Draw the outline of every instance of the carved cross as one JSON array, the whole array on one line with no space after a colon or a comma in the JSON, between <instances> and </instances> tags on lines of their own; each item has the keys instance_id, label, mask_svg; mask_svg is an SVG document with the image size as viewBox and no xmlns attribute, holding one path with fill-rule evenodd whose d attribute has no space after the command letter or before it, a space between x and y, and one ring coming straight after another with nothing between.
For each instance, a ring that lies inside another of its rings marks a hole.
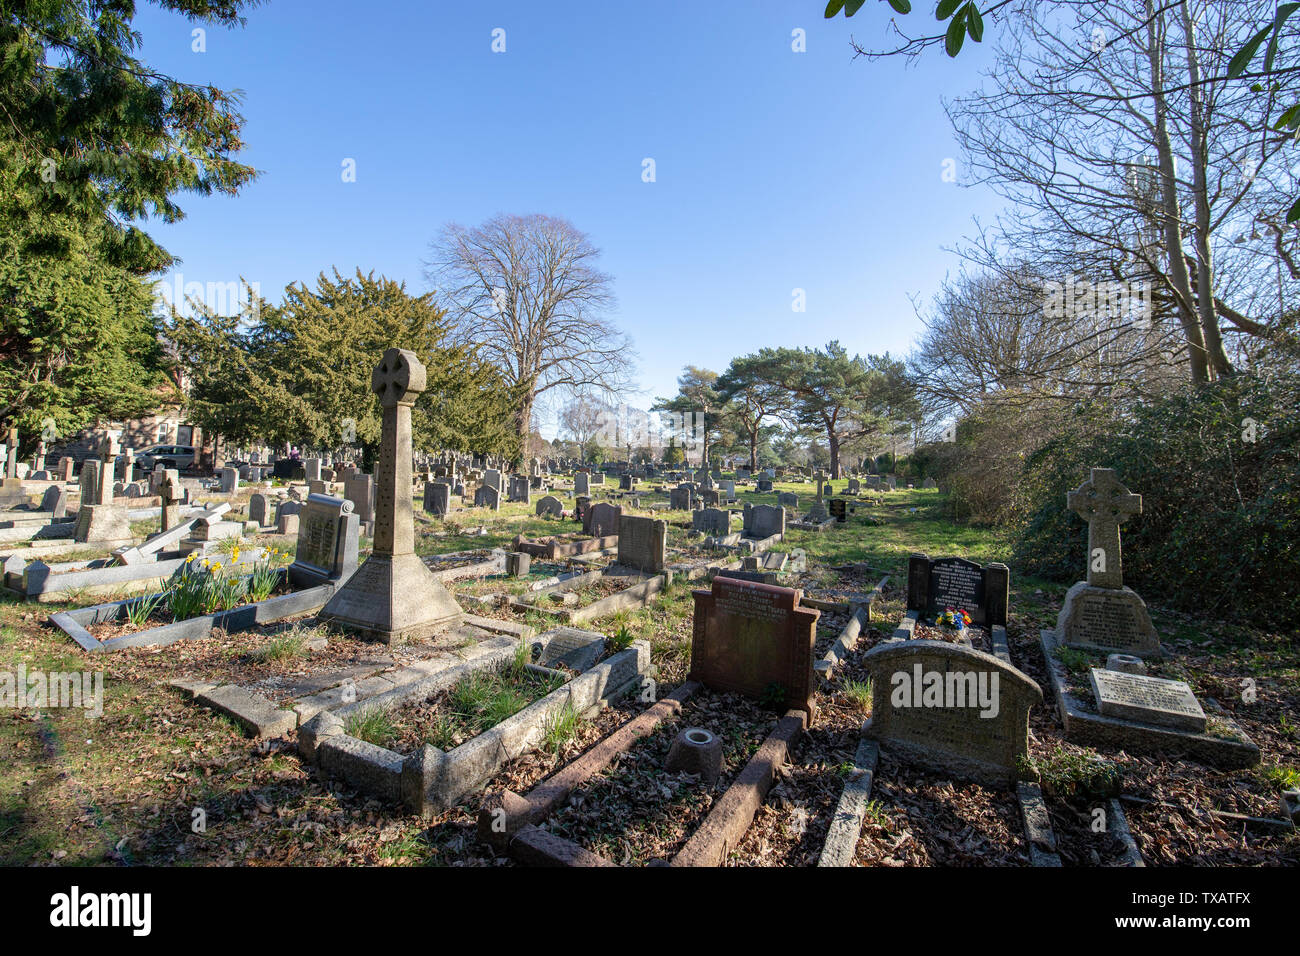
<instances>
[{"instance_id":1,"label":"carved cross","mask_svg":"<svg viewBox=\"0 0 1300 956\"><path fill-rule=\"evenodd\" d=\"M1089 523L1089 537L1087 567L1088 584L1098 587L1117 589L1123 588L1120 527L1130 516L1141 513L1142 496L1130 493L1116 477L1113 469L1092 468L1090 480L1067 494L1067 507Z\"/></svg>"},{"instance_id":2,"label":"carved cross","mask_svg":"<svg viewBox=\"0 0 1300 956\"><path fill-rule=\"evenodd\" d=\"M373 372L371 386L373 391L378 395L381 405L387 409L401 405L412 406L417 395L426 389L426 370L412 351L394 348L390 348L384 354L380 362Z\"/></svg>"},{"instance_id":3,"label":"carved cross","mask_svg":"<svg viewBox=\"0 0 1300 956\"><path fill-rule=\"evenodd\" d=\"M823 501L824 493L823 488L825 477L825 473L820 470L814 474L814 479L816 486L816 500L819 502Z\"/></svg>"},{"instance_id":4,"label":"carved cross","mask_svg":"<svg viewBox=\"0 0 1300 956\"><path fill-rule=\"evenodd\" d=\"M118 438L109 432L105 437L100 446L100 457L103 462L115 462L119 452Z\"/></svg>"}]
</instances>

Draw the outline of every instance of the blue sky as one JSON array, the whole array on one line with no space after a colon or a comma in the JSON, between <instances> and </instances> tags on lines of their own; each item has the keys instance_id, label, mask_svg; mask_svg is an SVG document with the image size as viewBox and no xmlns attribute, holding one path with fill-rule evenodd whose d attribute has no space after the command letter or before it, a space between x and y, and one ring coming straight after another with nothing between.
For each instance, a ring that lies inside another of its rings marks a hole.
<instances>
[{"instance_id":1,"label":"blue sky","mask_svg":"<svg viewBox=\"0 0 1300 956\"><path fill-rule=\"evenodd\" d=\"M425 291L421 262L430 240L447 220L475 224L498 212L562 215L590 235L615 283L616 321L632 335L639 358L640 403L675 391L675 378L685 363L723 370L732 356L764 346L820 345L836 337L854 351L905 353L919 328L907 295L930 296L958 260L944 250L999 208L991 192L943 181L943 161L959 158L940 100L975 86L988 50L971 47L953 62L936 50L917 62L853 60L849 40L884 41L888 5L870 3L852 20L823 21L821 0L617 2L351 2L276 0L250 11L244 30L207 29L205 53L192 51L192 23L141 5L145 62L183 79L243 90L247 149L242 157L263 175L236 198L180 197L188 218L177 225L150 224L152 233L180 259L184 281L227 283L243 275L274 301L289 281L312 280L322 270L374 270ZM918 29L933 22L920 4L907 21ZM792 52L792 30L805 29L807 52ZM655 160L656 182L642 182L643 159ZM806 312L792 311L794 289L805 289ZM356 182L343 182L344 160L356 160ZM496 28L505 29L505 53L491 51Z\"/></svg>"}]
</instances>

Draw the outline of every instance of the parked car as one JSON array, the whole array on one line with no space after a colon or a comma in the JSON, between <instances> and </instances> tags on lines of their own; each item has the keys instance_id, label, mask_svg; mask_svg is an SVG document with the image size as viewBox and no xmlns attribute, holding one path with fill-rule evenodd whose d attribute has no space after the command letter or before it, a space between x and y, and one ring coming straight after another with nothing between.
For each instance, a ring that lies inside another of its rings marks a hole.
<instances>
[{"instance_id":1,"label":"parked car","mask_svg":"<svg viewBox=\"0 0 1300 956\"><path fill-rule=\"evenodd\" d=\"M136 460L140 468L147 472L160 465L165 468L174 468L182 471L194 468L198 450L193 446L173 445L155 445L144 448L137 453Z\"/></svg>"}]
</instances>

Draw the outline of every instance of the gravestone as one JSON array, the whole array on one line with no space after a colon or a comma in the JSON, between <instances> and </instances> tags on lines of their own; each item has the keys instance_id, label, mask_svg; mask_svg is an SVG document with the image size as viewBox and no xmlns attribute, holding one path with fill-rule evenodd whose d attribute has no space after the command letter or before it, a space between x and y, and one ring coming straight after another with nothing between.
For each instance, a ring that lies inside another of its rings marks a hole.
<instances>
[{"instance_id":1,"label":"gravestone","mask_svg":"<svg viewBox=\"0 0 1300 956\"><path fill-rule=\"evenodd\" d=\"M765 505L746 505L743 516L743 532L746 537L757 539L763 539L776 534L785 535L785 509L780 507Z\"/></svg>"},{"instance_id":2,"label":"gravestone","mask_svg":"<svg viewBox=\"0 0 1300 956\"><path fill-rule=\"evenodd\" d=\"M548 638L538 661L541 666L550 667L562 666L576 672L586 671L599 660L607 643L604 635L594 632L581 630L565 626L557 628L544 635Z\"/></svg>"},{"instance_id":3,"label":"gravestone","mask_svg":"<svg viewBox=\"0 0 1300 956\"><path fill-rule=\"evenodd\" d=\"M663 571L666 565L667 522L663 520L639 516L621 515L618 524L618 541L617 564L655 574Z\"/></svg>"},{"instance_id":4,"label":"gravestone","mask_svg":"<svg viewBox=\"0 0 1300 956\"><path fill-rule=\"evenodd\" d=\"M62 519L66 514L68 496L65 489L57 485L50 485L46 490L42 498L40 510L50 513L52 519Z\"/></svg>"},{"instance_id":5,"label":"gravestone","mask_svg":"<svg viewBox=\"0 0 1300 956\"><path fill-rule=\"evenodd\" d=\"M100 543L112 541L128 541L132 538L126 509L112 503L113 470L118 451L116 437L109 433L101 443L98 461L88 461L90 478L90 503L86 504L86 469L83 469L83 497L74 532L74 540L79 543Z\"/></svg>"},{"instance_id":6,"label":"gravestone","mask_svg":"<svg viewBox=\"0 0 1300 956\"><path fill-rule=\"evenodd\" d=\"M692 531L697 532L710 536L727 536L730 532L730 513L724 509L714 508L704 508L692 512Z\"/></svg>"},{"instance_id":7,"label":"gravestone","mask_svg":"<svg viewBox=\"0 0 1300 956\"><path fill-rule=\"evenodd\" d=\"M219 491L222 493L233 493L237 491L239 487L239 481L238 470L232 467L228 467L218 470L219 484Z\"/></svg>"},{"instance_id":8,"label":"gravestone","mask_svg":"<svg viewBox=\"0 0 1300 956\"><path fill-rule=\"evenodd\" d=\"M539 499L535 507L535 514L538 516L550 516L558 518L562 517L563 511L562 502L557 497L550 495L546 495Z\"/></svg>"},{"instance_id":9,"label":"gravestone","mask_svg":"<svg viewBox=\"0 0 1300 956\"><path fill-rule=\"evenodd\" d=\"M995 656L958 644L942 641L916 640L879 644L862 657L862 663L872 677L872 715L863 733L907 760L934 771L994 786L1009 787L1016 781L1019 760L1027 755L1029 709L1044 701L1040 687L1030 677Z\"/></svg>"},{"instance_id":10,"label":"gravestone","mask_svg":"<svg viewBox=\"0 0 1300 956\"><path fill-rule=\"evenodd\" d=\"M724 500L728 502L734 502L736 498L735 481L730 479L718 481L718 489Z\"/></svg>"},{"instance_id":11,"label":"gravestone","mask_svg":"<svg viewBox=\"0 0 1300 956\"><path fill-rule=\"evenodd\" d=\"M531 499L531 488L529 480L527 476L510 476L509 481L508 501L513 502L529 503Z\"/></svg>"},{"instance_id":12,"label":"gravestone","mask_svg":"<svg viewBox=\"0 0 1300 956\"><path fill-rule=\"evenodd\" d=\"M798 509L798 497L795 493L789 492L780 492L778 495L778 503L782 508Z\"/></svg>"},{"instance_id":13,"label":"gravestone","mask_svg":"<svg viewBox=\"0 0 1300 956\"><path fill-rule=\"evenodd\" d=\"M1199 733L1206 732L1207 718L1189 685L1182 681L1162 679L1145 675L1092 667L1090 677L1098 712L1104 716L1153 724Z\"/></svg>"},{"instance_id":14,"label":"gravestone","mask_svg":"<svg viewBox=\"0 0 1300 956\"><path fill-rule=\"evenodd\" d=\"M770 493L773 489L773 483L771 479L766 477L758 480L757 483L757 491L761 493Z\"/></svg>"},{"instance_id":15,"label":"gravestone","mask_svg":"<svg viewBox=\"0 0 1300 956\"><path fill-rule=\"evenodd\" d=\"M618 534L622 515L622 507L606 503L595 503L590 509L584 525L585 532L594 537L602 537Z\"/></svg>"},{"instance_id":16,"label":"gravestone","mask_svg":"<svg viewBox=\"0 0 1300 956\"><path fill-rule=\"evenodd\" d=\"M620 490L630 491L635 487L636 480L631 474L625 474L620 477Z\"/></svg>"},{"instance_id":17,"label":"gravestone","mask_svg":"<svg viewBox=\"0 0 1300 956\"><path fill-rule=\"evenodd\" d=\"M270 505L269 498L263 493L254 493L250 498L248 510L249 520L254 522L260 527L266 527L270 522Z\"/></svg>"},{"instance_id":18,"label":"gravestone","mask_svg":"<svg viewBox=\"0 0 1300 956\"><path fill-rule=\"evenodd\" d=\"M160 499L160 532L167 532L180 523L180 509L179 504L183 491L180 482L178 469L163 469L159 484L158 491Z\"/></svg>"},{"instance_id":19,"label":"gravestone","mask_svg":"<svg viewBox=\"0 0 1300 956\"><path fill-rule=\"evenodd\" d=\"M372 374L371 389L378 395L383 413L381 449L376 464L377 486L372 555L331 598L320 615L370 639L392 643L426 637L440 627L463 619L463 612L440 581L414 552L414 535L411 407L426 385L426 370L413 352L390 347Z\"/></svg>"},{"instance_id":20,"label":"gravestone","mask_svg":"<svg viewBox=\"0 0 1300 956\"><path fill-rule=\"evenodd\" d=\"M474 507L479 507L488 508L494 510L499 510L500 504L500 492L496 487L485 483L480 485L475 489L474 500Z\"/></svg>"},{"instance_id":21,"label":"gravestone","mask_svg":"<svg viewBox=\"0 0 1300 956\"><path fill-rule=\"evenodd\" d=\"M306 459L301 462L304 474L304 479L309 482L323 480L322 469L322 460L318 458ZM287 475L280 475L277 468L277 477L290 477Z\"/></svg>"},{"instance_id":22,"label":"gravestone","mask_svg":"<svg viewBox=\"0 0 1300 956\"><path fill-rule=\"evenodd\" d=\"M589 481L589 477L587 473L581 471L574 474L574 494L584 496L590 494Z\"/></svg>"},{"instance_id":23,"label":"gravestone","mask_svg":"<svg viewBox=\"0 0 1300 956\"><path fill-rule=\"evenodd\" d=\"M670 491L670 508L673 510L692 510L694 501L693 488L686 485L680 485Z\"/></svg>"},{"instance_id":24,"label":"gravestone","mask_svg":"<svg viewBox=\"0 0 1300 956\"><path fill-rule=\"evenodd\" d=\"M800 590L716 576L708 590L694 590L694 622L689 678L719 690L737 692L745 696L804 711L811 724L815 711L812 699L815 688L812 665L816 625L821 612L800 606Z\"/></svg>"},{"instance_id":25,"label":"gravestone","mask_svg":"<svg viewBox=\"0 0 1300 956\"><path fill-rule=\"evenodd\" d=\"M814 477L816 492L816 498L808 514L805 519L807 523L816 524L827 521L830 517L825 505L824 499L825 487L823 483L825 476L820 470Z\"/></svg>"},{"instance_id":26,"label":"gravestone","mask_svg":"<svg viewBox=\"0 0 1300 956\"><path fill-rule=\"evenodd\" d=\"M424 490L423 507L426 512L442 517L448 514L450 509L450 500L451 486L445 481L425 482Z\"/></svg>"},{"instance_id":27,"label":"gravestone","mask_svg":"<svg viewBox=\"0 0 1300 956\"><path fill-rule=\"evenodd\" d=\"M1119 526L1130 517L1141 513L1141 496L1129 492L1118 480L1113 469L1093 468L1089 480L1067 495L1067 507L1088 521L1087 579L1072 586L1067 593L1057 624L1057 634L1066 645L1145 657L1161 655L1159 639L1143 601L1136 593L1123 585Z\"/></svg>"},{"instance_id":28,"label":"gravestone","mask_svg":"<svg viewBox=\"0 0 1300 956\"><path fill-rule=\"evenodd\" d=\"M298 514L298 533L295 559L289 570L290 579L296 587L310 587L330 581L343 582L356 571L358 558L359 519L350 500L332 496L311 494Z\"/></svg>"},{"instance_id":29,"label":"gravestone","mask_svg":"<svg viewBox=\"0 0 1300 956\"><path fill-rule=\"evenodd\" d=\"M501 470L496 469L488 469L484 472L483 479L483 484L492 487L499 493L503 490Z\"/></svg>"},{"instance_id":30,"label":"gravestone","mask_svg":"<svg viewBox=\"0 0 1300 956\"><path fill-rule=\"evenodd\" d=\"M1006 625L1009 599L1009 568L1004 564L995 562L984 566L957 557L933 560L923 553L914 553L909 557L908 574L907 609L918 612L923 619L931 620L946 608L963 609L971 615L972 623L989 626Z\"/></svg>"},{"instance_id":31,"label":"gravestone","mask_svg":"<svg viewBox=\"0 0 1300 956\"><path fill-rule=\"evenodd\" d=\"M846 523L848 514L847 501L843 499L832 499L828 504L828 508L830 516L835 518L838 523Z\"/></svg>"},{"instance_id":32,"label":"gravestone","mask_svg":"<svg viewBox=\"0 0 1300 956\"><path fill-rule=\"evenodd\" d=\"M75 473L75 469L76 461L69 455L65 455L60 459L59 463L58 474L61 481L68 482L72 481Z\"/></svg>"},{"instance_id":33,"label":"gravestone","mask_svg":"<svg viewBox=\"0 0 1300 956\"><path fill-rule=\"evenodd\" d=\"M922 489L937 489L937 481L932 477L927 477L922 484Z\"/></svg>"},{"instance_id":34,"label":"gravestone","mask_svg":"<svg viewBox=\"0 0 1300 956\"><path fill-rule=\"evenodd\" d=\"M848 482L847 489L847 494L854 495L860 494L861 490L861 483L859 479L855 478L851 478Z\"/></svg>"},{"instance_id":35,"label":"gravestone","mask_svg":"<svg viewBox=\"0 0 1300 956\"><path fill-rule=\"evenodd\" d=\"M373 528L375 516L375 482L371 475L357 472L349 475L344 481L344 497L353 503L363 533L369 533Z\"/></svg>"}]
</instances>

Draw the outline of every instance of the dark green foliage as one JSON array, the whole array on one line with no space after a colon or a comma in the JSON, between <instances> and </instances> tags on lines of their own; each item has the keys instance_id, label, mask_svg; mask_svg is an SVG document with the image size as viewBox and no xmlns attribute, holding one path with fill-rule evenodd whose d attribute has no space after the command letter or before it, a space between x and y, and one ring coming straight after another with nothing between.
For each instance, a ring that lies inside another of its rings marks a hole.
<instances>
[{"instance_id":1,"label":"dark green foliage","mask_svg":"<svg viewBox=\"0 0 1300 956\"><path fill-rule=\"evenodd\" d=\"M1143 496L1143 513L1130 519L1123 529L1124 581L1150 601L1219 618L1249 618L1271 626L1292 626L1300 611L1300 382L1295 375L1268 379L1245 375L1184 391L1136 407L1122 415L1099 408L1080 409L1067 428L1026 459L1020 485L1021 530L1015 546L1016 562L1029 572L1067 582L1084 577L1086 524L1064 506L1066 493L1086 480L1090 466L1113 467L1124 484Z\"/></svg>"}]
</instances>

